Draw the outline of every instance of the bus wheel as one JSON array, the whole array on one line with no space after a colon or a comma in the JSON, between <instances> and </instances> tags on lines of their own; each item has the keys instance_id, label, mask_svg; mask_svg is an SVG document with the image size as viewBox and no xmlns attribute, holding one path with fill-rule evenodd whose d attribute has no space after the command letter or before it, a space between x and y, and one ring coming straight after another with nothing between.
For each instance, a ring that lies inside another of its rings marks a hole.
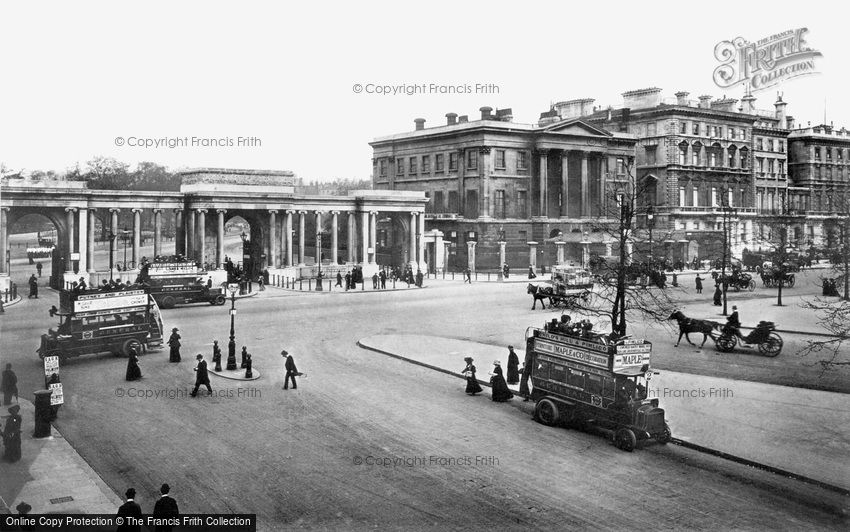
<instances>
[{"instance_id":1,"label":"bus wheel","mask_svg":"<svg viewBox=\"0 0 850 532\"><path fill-rule=\"evenodd\" d=\"M136 339L127 339L122 345L121 353L125 356L129 356L131 350L135 351L137 355L142 353L142 344Z\"/></svg>"},{"instance_id":2,"label":"bus wheel","mask_svg":"<svg viewBox=\"0 0 850 532\"><path fill-rule=\"evenodd\" d=\"M632 452L636 446L637 442L636 436L632 430L626 428L622 428L617 430L614 437L614 442L617 448L628 452Z\"/></svg>"},{"instance_id":3,"label":"bus wheel","mask_svg":"<svg viewBox=\"0 0 850 532\"><path fill-rule=\"evenodd\" d=\"M557 405L552 401L548 399L541 399L536 406L536 417L539 422L547 426L553 426L558 422L560 415Z\"/></svg>"},{"instance_id":4,"label":"bus wheel","mask_svg":"<svg viewBox=\"0 0 850 532\"><path fill-rule=\"evenodd\" d=\"M214 299L211 303L211 304L218 305L224 305L226 301L226 299L224 295L218 294Z\"/></svg>"},{"instance_id":5,"label":"bus wheel","mask_svg":"<svg viewBox=\"0 0 850 532\"><path fill-rule=\"evenodd\" d=\"M672 433L669 425L665 422L663 432L656 437L656 441L661 444L666 444L670 442L672 438Z\"/></svg>"},{"instance_id":6,"label":"bus wheel","mask_svg":"<svg viewBox=\"0 0 850 532\"><path fill-rule=\"evenodd\" d=\"M163 298L162 303L162 308L169 309L174 307L176 302L174 298L170 296L167 296Z\"/></svg>"}]
</instances>

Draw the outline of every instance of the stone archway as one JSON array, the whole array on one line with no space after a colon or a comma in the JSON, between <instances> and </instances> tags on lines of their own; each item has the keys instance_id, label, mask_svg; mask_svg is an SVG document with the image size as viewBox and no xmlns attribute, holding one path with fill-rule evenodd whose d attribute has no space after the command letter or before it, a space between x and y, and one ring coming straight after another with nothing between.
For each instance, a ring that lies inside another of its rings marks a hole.
<instances>
[{"instance_id":1,"label":"stone archway","mask_svg":"<svg viewBox=\"0 0 850 532\"><path fill-rule=\"evenodd\" d=\"M67 259L70 253L69 246L68 228L64 214L55 209L18 208L10 210L7 216L7 246L7 264L3 268L11 277L16 274L15 281L19 287L23 286L20 281L25 281L33 273L37 273L34 260L30 265L26 249L28 242L24 242L25 248L13 245L13 235L16 234L15 229L20 227L20 222L26 224L28 220L37 219L46 219L46 225L52 226L55 236L54 248L49 258L44 258L41 264L49 264L49 268L43 269L42 275L48 277L47 285L58 290L64 286L63 275L67 267ZM38 247L38 238L36 234L33 244ZM76 243L77 235L73 235ZM24 274L25 269L28 273Z\"/></svg>"}]
</instances>

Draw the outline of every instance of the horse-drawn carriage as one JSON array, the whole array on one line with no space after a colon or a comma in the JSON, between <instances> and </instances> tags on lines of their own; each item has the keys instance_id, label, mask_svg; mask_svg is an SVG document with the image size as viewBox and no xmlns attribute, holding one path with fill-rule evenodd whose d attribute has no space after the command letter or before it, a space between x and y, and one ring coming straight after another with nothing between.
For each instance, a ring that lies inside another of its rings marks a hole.
<instances>
[{"instance_id":1,"label":"horse-drawn carriage","mask_svg":"<svg viewBox=\"0 0 850 532\"><path fill-rule=\"evenodd\" d=\"M795 274L788 271L788 268L776 268L772 266L765 266L762 270L761 277L764 287L769 288L777 288L781 282L783 287L793 287L795 284Z\"/></svg>"},{"instance_id":2,"label":"horse-drawn carriage","mask_svg":"<svg viewBox=\"0 0 850 532\"><path fill-rule=\"evenodd\" d=\"M593 285L592 275L585 269L571 265L557 265L552 268L551 286L537 285L531 283L527 284L527 293L532 295L533 299L532 311L536 308L538 299L545 311L545 300L548 299L551 307L571 308L578 299L585 301L589 298Z\"/></svg>"},{"instance_id":3,"label":"horse-drawn carriage","mask_svg":"<svg viewBox=\"0 0 850 532\"><path fill-rule=\"evenodd\" d=\"M744 347L757 347L760 354L769 357L775 357L780 353L783 346L783 340L775 331L775 323L762 320L747 336L740 336L740 332L728 324L724 325L715 321L689 318L677 309L668 319L678 321L680 333L675 345L677 348L683 335L690 345L694 345L689 338L689 333L700 333L704 335L703 341L700 347L704 345L709 337L715 342L717 350L724 352L732 352L739 343Z\"/></svg>"}]
</instances>

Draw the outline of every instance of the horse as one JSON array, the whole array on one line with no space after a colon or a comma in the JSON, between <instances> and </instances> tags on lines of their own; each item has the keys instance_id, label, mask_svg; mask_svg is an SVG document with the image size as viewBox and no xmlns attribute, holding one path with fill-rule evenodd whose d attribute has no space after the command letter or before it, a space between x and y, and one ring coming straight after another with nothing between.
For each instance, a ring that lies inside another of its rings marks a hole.
<instances>
[{"instance_id":1,"label":"horse","mask_svg":"<svg viewBox=\"0 0 850 532\"><path fill-rule=\"evenodd\" d=\"M527 293L533 295L533 303L532 310L536 310L536 302L540 299L543 310L546 309L544 300L548 298L552 306L552 296L554 293L552 287L544 287L530 283L527 286Z\"/></svg>"},{"instance_id":2,"label":"horse","mask_svg":"<svg viewBox=\"0 0 850 532\"><path fill-rule=\"evenodd\" d=\"M690 345L695 345L689 338L689 333L702 333L704 336L703 341L700 347L703 347L708 337L714 338L713 332L722 330L722 324L714 321L693 319L686 317L679 309L670 315L668 319L674 319L678 322L680 333L676 345L677 348L682 338L683 334Z\"/></svg>"}]
</instances>

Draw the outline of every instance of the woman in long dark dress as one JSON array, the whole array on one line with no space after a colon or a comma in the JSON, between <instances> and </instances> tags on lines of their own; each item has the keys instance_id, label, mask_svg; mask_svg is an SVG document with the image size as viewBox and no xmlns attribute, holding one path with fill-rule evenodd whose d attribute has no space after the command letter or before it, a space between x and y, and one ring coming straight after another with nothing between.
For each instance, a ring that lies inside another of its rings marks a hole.
<instances>
[{"instance_id":1,"label":"woman in long dark dress","mask_svg":"<svg viewBox=\"0 0 850 532\"><path fill-rule=\"evenodd\" d=\"M510 400L513 396L503 376L503 373L499 361L494 362L494 367L490 382L492 387L492 393L491 400L498 402L504 402Z\"/></svg>"},{"instance_id":2,"label":"woman in long dark dress","mask_svg":"<svg viewBox=\"0 0 850 532\"><path fill-rule=\"evenodd\" d=\"M713 298L713 305L715 306L719 306L723 303L721 303L722 297L722 293L721 288L719 283L717 283L716 286L715 292Z\"/></svg>"},{"instance_id":3,"label":"woman in long dark dress","mask_svg":"<svg viewBox=\"0 0 850 532\"><path fill-rule=\"evenodd\" d=\"M473 359L470 357L465 357L465 361L467 365L463 372L466 377L467 383L465 392L470 395L474 396L475 394L483 391L476 378L476 368L473 363Z\"/></svg>"},{"instance_id":4,"label":"woman in long dark dress","mask_svg":"<svg viewBox=\"0 0 850 532\"><path fill-rule=\"evenodd\" d=\"M125 377L127 381L132 381L140 379L142 376L138 362L138 358L135 352L135 350L131 350L129 354L127 368Z\"/></svg>"},{"instance_id":5,"label":"woman in long dark dress","mask_svg":"<svg viewBox=\"0 0 850 532\"><path fill-rule=\"evenodd\" d=\"M511 345L509 348L509 352L507 366L507 384L519 384L519 360L517 355L514 351L514 347Z\"/></svg>"}]
</instances>

